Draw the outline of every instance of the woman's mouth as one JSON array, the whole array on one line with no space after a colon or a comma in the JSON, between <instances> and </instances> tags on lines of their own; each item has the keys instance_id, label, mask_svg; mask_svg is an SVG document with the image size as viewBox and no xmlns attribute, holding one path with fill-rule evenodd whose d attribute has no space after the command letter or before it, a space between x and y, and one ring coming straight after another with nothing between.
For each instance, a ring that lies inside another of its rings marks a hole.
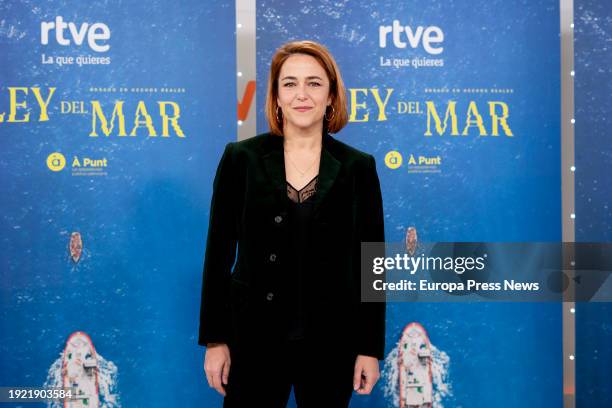
<instances>
[{"instance_id":1,"label":"woman's mouth","mask_svg":"<svg viewBox=\"0 0 612 408\"><path fill-rule=\"evenodd\" d=\"M300 112L304 112L308 111L312 109L311 107L298 107L294 108L294 109Z\"/></svg>"}]
</instances>

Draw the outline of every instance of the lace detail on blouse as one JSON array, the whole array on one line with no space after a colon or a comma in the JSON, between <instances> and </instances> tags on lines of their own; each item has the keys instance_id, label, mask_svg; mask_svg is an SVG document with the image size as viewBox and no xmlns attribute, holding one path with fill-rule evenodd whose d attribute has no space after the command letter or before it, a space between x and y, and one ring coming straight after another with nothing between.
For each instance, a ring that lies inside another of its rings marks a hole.
<instances>
[{"instance_id":1,"label":"lace detail on blouse","mask_svg":"<svg viewBox=\"0 0 612 408\"><path fill-rule=\"evenodd\" d=\"M290 200L296 203L301 203L309 199L313 195L315 194L317 188L318 174L306 185L302 189L298 190L291 185L288 181L286 182L287 186L287 194Z\"/></svg>"}]
</instances>

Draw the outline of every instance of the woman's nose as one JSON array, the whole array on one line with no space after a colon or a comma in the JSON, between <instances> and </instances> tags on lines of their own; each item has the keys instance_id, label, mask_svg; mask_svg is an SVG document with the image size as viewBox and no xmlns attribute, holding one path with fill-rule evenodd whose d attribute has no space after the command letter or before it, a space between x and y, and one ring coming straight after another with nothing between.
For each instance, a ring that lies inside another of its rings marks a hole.
<instances>
[{"instance_id":1,"label":"woman's nose","mask_svg":"<svg viewBox=\"0 0 612 408\"><path fill-rule=\"evenodd\" d=\"M306 89L305 85L301 84L303 85L298 85L296 95L297 99L302 100L306 99L307 97Z\"/></svg>"}]
</instances>

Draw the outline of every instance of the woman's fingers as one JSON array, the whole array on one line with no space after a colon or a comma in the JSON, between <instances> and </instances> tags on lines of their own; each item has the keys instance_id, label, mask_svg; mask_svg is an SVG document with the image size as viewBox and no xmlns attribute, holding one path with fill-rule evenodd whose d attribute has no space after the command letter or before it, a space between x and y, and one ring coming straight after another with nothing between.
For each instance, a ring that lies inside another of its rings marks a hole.
<instances>
[{"instance_id":1,"label":"woman's fingers","mask_svg":"<svg viewBox=\"0 0 612 408\"><path fill-rule=\"evenodd\" d=\"M361 388L361 377L362 369L361 365L358 361L355 365L354 372L353 385L354 383L354 390L357 391Z\"/></svg>"},{"instance_id":2,"label":"woman's fingers","mask_svg":"<svg viewBox=\"0 0 612 408\"><path fill-rule=\"evenodd\" d=\"M365 395L370 394L380 375L379 372L377 360L373 360L371 361L358 358L355 365L354 376L353 381L354 385L354 389L358 394Z\"/></svg>"},{"instance_id":3,"label":"woman's fingers","mask_svg":"<svg viewBox=\"0 0 612 408\"><path fill-rule=\"evenodd\" d=\"M227 385L228 381L230 366L230 362L231 361L227 360L223 367L222 374L222 383L225 385Z\"/></svg>"},{"instance_id":4,"label":"woman's fingers","mask_svg":"<svg viewBox=\"0 0 612 408\"><path fill-rule=\"evenodd\" d=\"M211 387L213 386L212 376L210 373L210 368L208 367L208 363L205 355L204 364L204 370L207 382L210 388Z\"/></svg>"},{"instance_id":5,"label":"woman's fingers","mask_svg":"<svg viewBox=\"0 0 612 408\"><path fill-rule=\"evenodd\" d=\"M362 383L361 388L356 392L359 394L365 395L369 395L371 392L375 384L373 377L366 372L365 371L362 375Z\"/></svg>"},{"instance_id":6,"label":"woman's fingers","mask_svg":"<svg viewBox=\"0 0 612 408\"><path fill-rule=\"evenodd\" d=\"M213 347L209 347L206 352L204 364L204 369L209 386L213 388L222 395L227 395L223 386L225 383L227 385L230 367L230 362L229 351L226 345L220 345Z\"/></svg>"},{"instance_id":7,"label":"woman's fingers","mask_svg":"<svg viewBox=\"0 0 612 408\"><path fill-rule=\"evenodd\" d=\"M226 395L225 390L222 385L221 371L220 370L213 374L213 388L222 395L224 396Z\"/></svg>"}]
</instances>

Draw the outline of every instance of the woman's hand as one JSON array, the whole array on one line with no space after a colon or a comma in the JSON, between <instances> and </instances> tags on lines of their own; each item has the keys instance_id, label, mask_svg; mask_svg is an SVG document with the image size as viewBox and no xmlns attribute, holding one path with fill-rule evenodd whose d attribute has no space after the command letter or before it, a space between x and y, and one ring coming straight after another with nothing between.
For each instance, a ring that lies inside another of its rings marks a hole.
<instances>
[{"instance_id":1,"label":"woman's hand","mask_svg":"<svg viewBox=\"0 0 612 408\"><path fill-rule=\"evenodd\" d=\"M204 369L209 386L218 391L221 395L225 396L226 392L222 385L227 385L231 361L229 349L227 345L223 343L208 343L204 360Z\"/></svg>"},{"instance_id":2,"label":"woman's hand","mask_svg":"<svg viewBox=\"0 0 612 408\"><path fill-rule=\"evenodd\" d=\"M354 390L359 394L366 395L370 394L374 386L380 377L378 358L362 355L358 355L356 359L354 373Z\"/></svg>"}]
</instances>

